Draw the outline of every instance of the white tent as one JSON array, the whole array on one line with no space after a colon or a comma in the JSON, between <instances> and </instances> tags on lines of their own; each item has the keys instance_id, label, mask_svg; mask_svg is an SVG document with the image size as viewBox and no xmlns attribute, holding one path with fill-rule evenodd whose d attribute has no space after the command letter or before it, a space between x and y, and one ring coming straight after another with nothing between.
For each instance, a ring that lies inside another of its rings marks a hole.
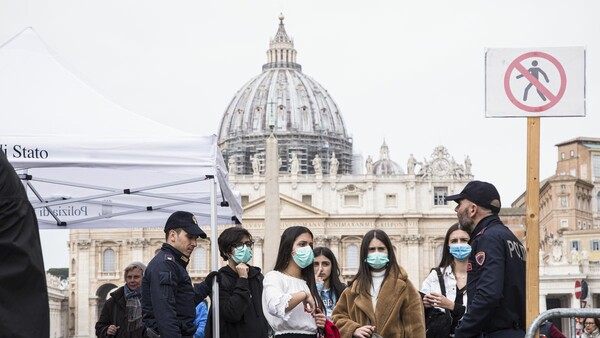
<instances>
[{"instance_id":1,"label":"white tent","mask_svg":"<svg viewBox=\"0 0 600 338\"><path fill-rule=\"evenodd\" d=\"M193 212L201 225L210 225L213 236L217 233L217 224L231 224L241 220L242 210L239 195L234 193L228 185L226 168L214 135L203 137L173 129L128 111L112 103L75 76L44 43L32 28L27 28L0 47L0 148L28 186L28 194L36 211L41 228L162 227L169 214L179 209ZM211 247L211 266L218 267L217 245ZM218 288L213 287L214 306L218 308ZM218 313L213 319L216 336L218 332Z\"/></svg>"},{"instance_id":2,"label":"white tent","mask_svg":"<svg viewBox=\"0 0 600 338\"><path fill-rule=\"evenodd\" d=\"M203 137L177 130L135 114L112 103L74 75L44 43L32 28L28 28L0 46L0 148L28 186L28 192L42 228L162 227L169 214L177 210L186 210L195 213L201 225L234 224L233 217L240 221L242 209L237 195L229 187L225 165L216 143L216 136Z\"/></svg>"}]
</instances>

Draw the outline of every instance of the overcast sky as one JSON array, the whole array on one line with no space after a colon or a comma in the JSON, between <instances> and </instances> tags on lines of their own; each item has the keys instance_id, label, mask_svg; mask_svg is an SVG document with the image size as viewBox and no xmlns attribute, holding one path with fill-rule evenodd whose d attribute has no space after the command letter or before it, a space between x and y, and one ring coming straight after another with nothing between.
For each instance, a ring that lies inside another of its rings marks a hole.
<instances>
[{"instance_id":1,"label":"overcast sky","mask_svg":"<svg viewBox=\"0 0 600 338\"><path fill-rule=\"evenodd\" d=\"M599 67L594 61L600 59L600 3L596 1L519 0L499 1L464 0L382 1L233 1L126 1L0 0L0 41L4 42L27 26L33 26L42 38L82 79L111 100L132 111L174 127L200 134L216 134L222 114L235 93L247 81L261 72L270 40L276 33L279 13L283 11L287 33L293 38L303 71L325 87L338 105L354 142L354 151L377 159L384 137L390 148L390 157L405 168L408 156L413 153L417 159L429 158L435 146L444 145L459 163L470 155L474 178L493 182L499 190L505 207L524 192L526 181L526 118L485 119L485 48L530 48L580 46L586 49L586 69L587 117L543 118L541 124L541 179L554 174L557 156L555 144L579 136L600 137ZM59 243L67 236L62 232L43 232L46 267L67 266L66 244L50 249L50 242ZM1 123L10 123L12 117L2 112Z\"/></svg>"}]
</instances>

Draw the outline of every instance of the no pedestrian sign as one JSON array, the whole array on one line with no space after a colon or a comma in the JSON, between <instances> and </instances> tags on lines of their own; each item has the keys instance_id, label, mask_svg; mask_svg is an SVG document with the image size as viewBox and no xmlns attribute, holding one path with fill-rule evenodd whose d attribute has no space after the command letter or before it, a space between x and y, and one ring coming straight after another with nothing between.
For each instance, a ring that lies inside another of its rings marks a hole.
<instances>
[{"instance_id":1,"label":"no pedestrian sign","mask_svg":"<svg viewBox=\"0 0 600 338\"><path fill-rule=\"evenodd\" d=\"M486 66L486 117L532 117L555 116L585 116L585 51L583 47L563 47L561 48L512 49L488 49L485 56Z\"/></svg>"}]
</instances>

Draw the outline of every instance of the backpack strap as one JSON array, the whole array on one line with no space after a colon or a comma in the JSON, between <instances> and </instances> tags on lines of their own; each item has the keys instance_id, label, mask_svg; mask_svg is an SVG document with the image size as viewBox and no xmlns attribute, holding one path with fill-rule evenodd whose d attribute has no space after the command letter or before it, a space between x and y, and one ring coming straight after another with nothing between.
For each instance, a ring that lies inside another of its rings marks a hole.
<instances>
[{"instance_id":1,"label":"backpack strap","mask_svg":"<svg viewBox=\"0 0 600 338\"><path fill-rule=\"evenodd\" d=\"M440 268L438 267L433 269L437 272L437 274L440 286L441 292L443 296L446 296L446 290L443 276Z\"/></svg>"}]
</instances>

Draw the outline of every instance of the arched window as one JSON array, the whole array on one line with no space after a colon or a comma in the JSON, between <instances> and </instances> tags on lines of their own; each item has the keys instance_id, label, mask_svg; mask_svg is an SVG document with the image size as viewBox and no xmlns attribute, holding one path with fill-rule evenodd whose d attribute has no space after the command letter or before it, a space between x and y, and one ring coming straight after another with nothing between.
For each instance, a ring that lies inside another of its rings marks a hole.
<instances>
[{"instance_id":1,"label":"arched window","mask_svg":"<svg viewBox=\"0 0 600 338\"><path fill-rule=\"evenodd\" d=\"M116 269L115 251L111 249L106 249L103 254L103 272L114 272Z\"/></svg>"},{"instance_id":2,"label":"arched window","mask_svg":"<svg viewBox=\"0 0 600 338\"><path fill-rule=\"evenodd\" d=\"M206 254L206 249L202 247L199 247L195 249L193 253L192 268L193 271L205 271L209 269L207 269Z\"/></svg>"},{"instance_id":3,"label":"arched window","mask_svg":"<svg viewBox=\"0 0 600 338\"><path fill-rule=\"evenodd\" d=\"M346 249L345 266L348 269L358 269L359 267L359 250L358 246L354 244L349 244Z\"/></svg>"}]
</instances>

